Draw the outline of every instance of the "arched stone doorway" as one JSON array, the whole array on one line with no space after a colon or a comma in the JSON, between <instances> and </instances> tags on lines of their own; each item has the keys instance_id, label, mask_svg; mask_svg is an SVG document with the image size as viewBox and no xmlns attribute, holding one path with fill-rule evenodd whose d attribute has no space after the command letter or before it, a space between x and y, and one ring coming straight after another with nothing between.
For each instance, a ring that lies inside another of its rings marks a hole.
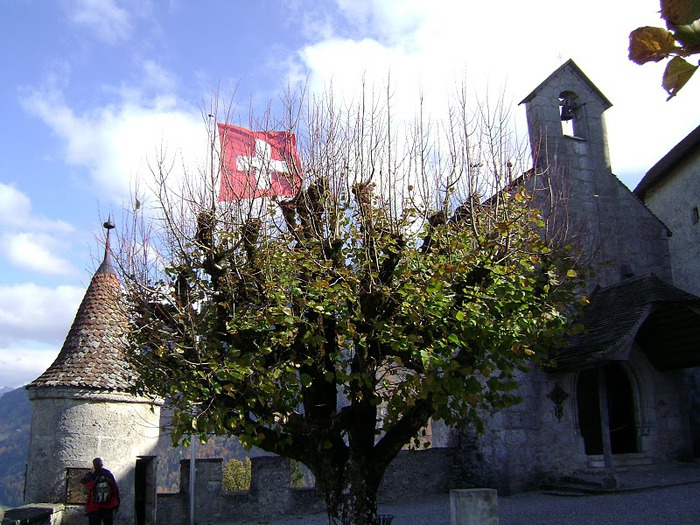
<instances>
[{"instance_id":1,"label":"arched stone doorway","mask_svg":"<svg viewBox=\"0 0 700 525\"><path fill-rule=\"evenodd\" d=\"M600 455L604 453L603 442L603 430L605 418L601 417L600 406L601 392L600 377L605 376L605 397L607 401L607 425L610 438L611 452L615 454L622 454L639 452L636 423L637 419L635 399L633 387L627 372L621 363L611 363L603 367L602 376L597 368L580 371L577 382L577 404L579 425L581 434L584 440L585 451L586 455Z\"/></svg>"}]
</instances>

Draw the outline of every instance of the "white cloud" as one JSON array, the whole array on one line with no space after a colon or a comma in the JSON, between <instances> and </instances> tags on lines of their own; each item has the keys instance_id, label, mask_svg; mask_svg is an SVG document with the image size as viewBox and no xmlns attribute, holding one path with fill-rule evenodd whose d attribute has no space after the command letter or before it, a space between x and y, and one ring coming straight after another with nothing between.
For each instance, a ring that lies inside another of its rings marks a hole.
<instances>
[{"instance_id":1,"label":"white cloud","mask_svg":"<svg viewBox=\"0 0 700 525\"><path fill-rule=\"evenodd\" d=\"M515 104L565 60L572 57L616 106L606 113L614 171L642 173L696 125L694 114L681 104L665 103L658 70L631 65L626 56L628 28L653 22L659 7L655 0L642 0L632 11L627 6L592 0L585 11L554 0L543 0L535 6L515 0L476 4L454 0L338 0L335 14L326 4L319 3L303 22L315 38L297 53L296 63L280 56L292 78L302 81L308 77L311 88L319 90L331 84L336 92L350 101L363 80L369 86L382 86L389 77L396 88L392 102L398 114L415 108L418 95L423 94L428 105L445 102L463 82L469 91L483 98L487 92L511 105L521 122L517 126L524 130L524 112L516 109ZM36 90L22 99L25 109L42 119L63 141L66 162L86 169L100 198L123 206L137 180L149 181L151 168L162 152L178 171L185 161L190 172L206 165L207 141L200 112L173 97L179 80L156 60L141 57L139 61L141 76L138 84L114 88L115 100L92 110L76 110L55 86ZM73 22L82 24L101 14L107 19L105 32L120 38L129 33L130 16L141 16L133 3L129 12L112 1L82 0L72 5ZM673 119L675 133L639 133L658 118ZM691 85L679 97L694 97Z\"/></svg>"},{"instance_id":2,"label":"white cloud","mask_svg":"<svg viewBox=\"0 0 700 525\"><path fill-rule=\"evenodd\" d=\"M14 187L6 184L0 183L0 224L13 225L21 225L31 213L31 205L29 197Z\"/></svg>"},{"instance_id":3,"label":"white cloud","mask_svg":"<svg viewBox=\"0 0 700 525\"><path fill-rule=\"evenodd\" d=\"M71 235L75 230L73 226L64 221L47 219L33 213L30 198L23 192L11 185L0 183L0 255L16 267L51 275L77 275L77 271L71 263L60 254L69 252Z\"/></svg>"},{"instance_id":4,"label":"white cloud","mask_svg":"<svg viewBox=\"0 0 700 525\"><path fill-rule=\"evenodd\" d=\"M143 85L149 87L156 89L159 93L173 93L177 85L177 80L175 76L161 65L154 60L147 59L142 61L140 65L143 73Z\"/></svg>"},{"instance_id":5,"label":"white cloud","mask_svg":"<svg viewBox=\"0 0 700 525\"><path fill-rule=\"evenodd\" d=\"M58 240L56 236L42 233L21 232L3 235L2 243L7 259L17 267L39 272L43 274L56 275L76 275L77 271L69 260L56 255L56 251L66 247L64 242Z\"/></svg>"},{"instance_id":6,"label":"white cloud","mask_svg":"<svg viewBox=\"0 0 700 525\"><path fill-rule=\"evenodd\" d=\"M0 286L0 347L16 346L30 342L48 344L60 347L68 331L85 291L83 287L63 285L52 288L29 283Z\"/></svg>"},{"instance_id":7,"label":"white cloud","mask_svg":"<svg viewBox=\"0 0 700 525\"><path fill-rule=\"evenodd\" d=\"M382 85L390 72L397 102L412 101L410 95L421 91L429 102L446 99L463 80L471 93L500 97L513 107L563 62L571 57L615 105L606 113L612 165L615 172L628 175L625 179L632 184L665 153L697 125L696 113L690 108L700 93L700 82L689 83L675 100L667 103L660 85L663 65L636 66L627 59L628 32L641 25L661 25L657 0L641 0L631 9L627 3L613 3L603 0L591 0L583 11L576 5L553 0L543 0L535 4L513 0L474 3L455 0L335 0L340 10L333 16L319 17L320 29L307 46L297 54L303 66L296 68L308 70L311 86L316 89L332 84L335 91L347 96L355 91L362 76L368 85ZM519 129L524 129L524 111L516 111Z\"/></svg>"},{"instance_id":8,"label":"white cloud","mask_svg":"<svg viewBox=\"0 0 700 525\"><path fill-rule=\"evenodd\" d=\"M0 348L0 387L5 387L16 388L24 385L35 379L49 367L58 354L60 348L53 348L41 349L18 347L9 347L7 348Z\"/></svg>"},{"instance_id":9,"label":"white cloud","mask_svg":"<svg viewBox=\"0 0 700 525\"><path fill-rule=\"evenodd\" d=\"M72 0L64 3L68 19L73 24L89 31L98 39L108 44L114 44L128 39L132 34L133 26L129 12L121 7L113 0Z\"/></svg>"},{"instance_id":10,"label":"white cloud","mask_svg":"<svg viewBox=\"0 0 700 525\"><path fill-rule=\"evenodd\" d=\"M30 283L0 286L0 386L15 387L21 386L38 377L53 362L61 348L85 291L82 287L73 286L43 287Z\"/></svg>"},{"instance_id":11,"label":"white cloud","mask_svg":"<svg viewBox=\"0 0 700 525\"><path fill-rule=\"evenodd\" d=\"M159 159L176 173L184 169L192 171L204 166L208 150L206 130L199 112L188 108L182 109L175 98L166 94L146 101L139 89L121 90L121 101L79 114L66 104L60 91L49 88L30 93L22 101L25 109L43 120L65 143L64 156L69 164L86 168L95 187L96 194L119 205L127 205L131 192L136 185L149 187L152 182L151 170L155 168ZM154 63L149 68L151 80L167 84L172 79Z\"/></svg>"},{"instance_id":12,"label":"white cloud","mask_svg":"<svg viewBox=\"0 0 700 525\"><path fill-rule=\"evenodd\" d=\"M33 213L30 199L25 193L13 186L0 182L0 227L20 227L26 229L42 229L54 231L60 233L70 233L74 231L74 227L65 221L55 220L51 220L38 216Z\"/></svg>"}]
</instances>

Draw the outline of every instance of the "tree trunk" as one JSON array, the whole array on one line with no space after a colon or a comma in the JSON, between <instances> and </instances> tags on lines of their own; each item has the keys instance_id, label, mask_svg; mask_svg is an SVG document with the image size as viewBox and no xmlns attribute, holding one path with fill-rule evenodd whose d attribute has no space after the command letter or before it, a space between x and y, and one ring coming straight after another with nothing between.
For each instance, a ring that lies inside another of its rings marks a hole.
<instances>
[{"instance_id":1,"label":"tree trunk","mask_svg":"<svg viewBox=\"0 0 700 525\"><path fill-rule=\"evenodd\" d=\"M377 495L380 477L371 463L365 457L358 460L349 460L339 471L333 472L327 471L319 474L315 473L317 486L324 494L330 525L378 525L377 508Z\"/></svg>"}]
</instances>

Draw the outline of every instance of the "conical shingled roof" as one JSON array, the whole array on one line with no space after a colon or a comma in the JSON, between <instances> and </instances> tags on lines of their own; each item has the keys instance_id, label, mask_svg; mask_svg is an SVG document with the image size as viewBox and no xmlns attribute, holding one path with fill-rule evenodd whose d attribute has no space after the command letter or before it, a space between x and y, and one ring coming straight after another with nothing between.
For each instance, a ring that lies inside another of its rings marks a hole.
<instances>
[{"instance_id":1,"label":"conical shingled roof","mask_svg":"<svg viewBox=\"0 0 700 525\"><path fill-rule=\"evenodd\" d=\"M126 359L126 335L128 320L122 301L119 281L111 261L111 251L109 243L109 229L115 227L108 221L104 226L108 229L104 260L92 278L60 353L50 367L40 376L28 385L28 389L47 387L68 387L106 391L127 391L134 385L134 375Z\"/></svg>"}]
</instances>

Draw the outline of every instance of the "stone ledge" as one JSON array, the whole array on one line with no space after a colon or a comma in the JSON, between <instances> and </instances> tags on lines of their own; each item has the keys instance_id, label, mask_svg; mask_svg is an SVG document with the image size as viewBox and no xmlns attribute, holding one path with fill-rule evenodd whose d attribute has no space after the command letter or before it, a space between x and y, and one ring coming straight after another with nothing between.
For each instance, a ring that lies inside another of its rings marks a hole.
<instances>
[{"instance_id":1,"label":"stone ledge","mask_svg":"<svg viewBox=\"0 0 700 525\"><path fill-rule=\"evenodd\" d=\"M3 525L52 525L60 522L59 516L63 513L64 507L62 504L31 504L11 509L8 509L5 513L1 523Z\"/></svg>"}]
</instances>

